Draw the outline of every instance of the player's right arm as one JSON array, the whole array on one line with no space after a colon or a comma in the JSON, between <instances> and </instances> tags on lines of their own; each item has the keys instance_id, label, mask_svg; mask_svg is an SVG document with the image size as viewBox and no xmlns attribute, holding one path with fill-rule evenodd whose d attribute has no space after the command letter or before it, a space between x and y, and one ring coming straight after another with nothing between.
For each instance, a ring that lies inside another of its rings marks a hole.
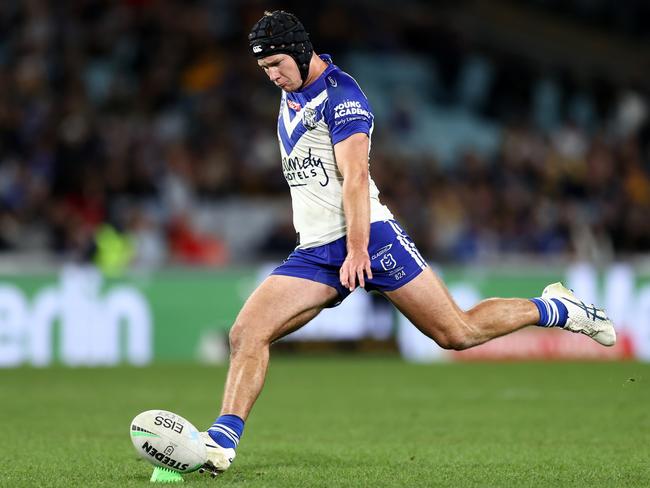
<instances>
[{"instance_id":1,"label":"player's right arm","mask_svg":"<svg viewBox=\"0 0 650 488\"><path fill-rule=\"evenodd\" d=\"M363 133L355 133L333 146L338 167L343 177L343 204L346 222L347 244L347 253L346 258L340 270L340 280L342 285L351 290L356 287L357 282L361 287L365 287L365 276L372 280L372 274L368 249L370 225L370 208L368 158L369 142L368 136Z\"/></svg>"},{"instance_id":2,"label":"player's right arm","mask_svg":"<svg viewBox=\"0 0 650 488\"><path fill-rule=\"evenodd\" d=\"M340 270L340 278L342 285L352 290L358 285L365 287L365 276L372 280L368 250L371 214L370 209L368 157L373 123L373 117L368 101L356 82L348 75L339 71L326 76L328 95L328 103L324 115L328 125L338 169L343 177L342 200L346 224L347 246L347 256Z\"/></svg>"}]
</instances>

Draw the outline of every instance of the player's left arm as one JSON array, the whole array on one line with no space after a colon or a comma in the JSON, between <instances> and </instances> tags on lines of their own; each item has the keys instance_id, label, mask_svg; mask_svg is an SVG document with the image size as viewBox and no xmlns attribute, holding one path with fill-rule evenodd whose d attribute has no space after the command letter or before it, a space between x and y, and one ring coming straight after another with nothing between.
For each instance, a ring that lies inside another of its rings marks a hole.
<instances>
[{"instance_id":1,"label":"player's left arm","mask_svg":"<svg viewBox=\"0 0 650 488\"><path fill-rule=\"evenodd\" d=\"M364 272L368 279L372 279L372 274L368 249L369 242L370 224L369 171L368 167L369 139L366 133L355 133L334 145L334 151L338 167L343 177L343 204L347 230L347 256L340 270L340 280L343 286L353 291L358 283L361 287L365 287Z\"/></svg>"}]
</instances>

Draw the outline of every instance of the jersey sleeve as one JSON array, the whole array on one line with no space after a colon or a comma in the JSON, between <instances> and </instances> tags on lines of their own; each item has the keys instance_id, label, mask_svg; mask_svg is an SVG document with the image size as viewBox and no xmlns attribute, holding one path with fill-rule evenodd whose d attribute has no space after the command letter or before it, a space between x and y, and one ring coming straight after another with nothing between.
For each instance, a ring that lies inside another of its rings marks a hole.
<instances>
[{"instance_id":1,"label":"jersey sleeve","mask_svg":"<svg viewBox=\"0 0 650 488\"><path fill-rule=\"evenodd\" d=\"M356 133L363 133L370 136L374 118L368 100L354 79L345 73L335 72L327 75L326 80L328 95L328 101L324 108L323 114L331 136L332 144L336 144L341 141Z\"/></svg>"}]
</instances>

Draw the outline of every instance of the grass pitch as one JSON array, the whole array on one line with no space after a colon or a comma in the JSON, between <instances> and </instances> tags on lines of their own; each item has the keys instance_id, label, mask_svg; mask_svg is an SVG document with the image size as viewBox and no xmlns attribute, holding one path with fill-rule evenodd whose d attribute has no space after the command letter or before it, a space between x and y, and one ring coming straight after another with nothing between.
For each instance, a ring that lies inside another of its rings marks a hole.
<instances>
[{"instance_id":1,"label":"grass pitch","mask_svg":"<svg viewBox=\"0 0 650 488\"><path fill-rule=\"evenodd\" d=\"M308 487L508 487L650 487L650 365L631 363L543 363L408 365L397 359L341 356L324 358L274 357L265 389L251 416L233 468L216 479L194 473L185 476L185 486ZM138 459L128 436L130 420L142 410L160 408L178 412L201 428L212 422L218 408L226 368L169 365L148 368L12 370L0 370L0 453L1 457L0 486L148 487L152 466Z\"/></svg>"}]
</instances>

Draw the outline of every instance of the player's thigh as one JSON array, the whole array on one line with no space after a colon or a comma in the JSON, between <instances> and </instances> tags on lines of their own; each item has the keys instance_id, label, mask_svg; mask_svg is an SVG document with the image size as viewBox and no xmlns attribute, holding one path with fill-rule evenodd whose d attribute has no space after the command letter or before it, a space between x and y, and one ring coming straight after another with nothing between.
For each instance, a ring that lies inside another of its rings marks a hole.
<instances>
[{"instance_id":1,"label":"player's thigh","mask_svg":"<svg viewBox=\"0 0 650 488\"><path fill-rule=\"evenodd\" d=\"M436 340L443 340L460 327L465 326L464 313L457 305L449 293L445 285L430 268L426 268L421 274L405 285L394 291L385 292L385 296L419 329L428 336Z\"/></svg>"},{"instance_id":2,"label":"player's thigh","mask_svg":"<svg viewBox=\"0 0 650 488\"><path fill-rule=\"evenodd\" d=\"M299 328L313 318L325 307L335 302L338 298L338 292L333 288L325 284L301 278L281 275L271 275L264 280L248 299L241 310L231 330L231 339L249 338L266 342L274 341Z\"/></svg>"}]
</instances>

